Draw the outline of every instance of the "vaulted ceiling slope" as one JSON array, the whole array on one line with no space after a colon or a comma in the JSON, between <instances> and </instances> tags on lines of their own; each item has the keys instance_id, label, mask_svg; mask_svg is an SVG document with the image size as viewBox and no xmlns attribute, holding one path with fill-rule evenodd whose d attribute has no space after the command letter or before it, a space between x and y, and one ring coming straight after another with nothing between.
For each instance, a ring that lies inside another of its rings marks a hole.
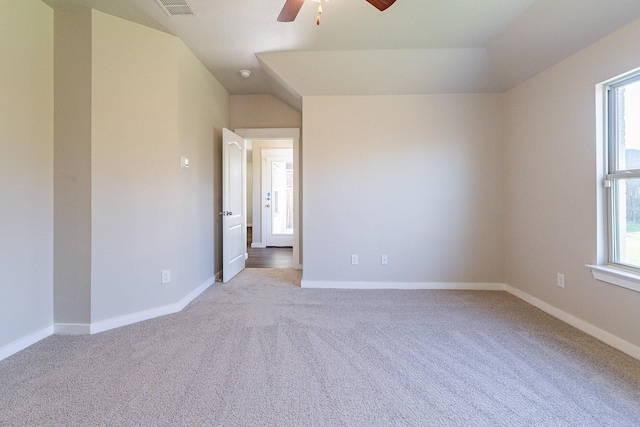
<instances>
[{"instance_id":1,"label":"vaulted ceiling slope","mask_svg":"<svg viewBox=\"0 0 640 427\"><path fill-rule=\"evenodd\" d=\"M504 92L605 36L640 17L640 0L398 0L383 13L362 0L333 0L325 4L321 25L315 25L317 3L307 0L293 23L276 22L285 0L235 0L231 1L187 0L195 14L191 16L168 16L155 0L42 0L55 9L89 7L179 36L231 94L273 94L299 109L303 95L355 95ZM253 72L249 78L240 77L241 68Z\"/></svg>"}]
</instances>

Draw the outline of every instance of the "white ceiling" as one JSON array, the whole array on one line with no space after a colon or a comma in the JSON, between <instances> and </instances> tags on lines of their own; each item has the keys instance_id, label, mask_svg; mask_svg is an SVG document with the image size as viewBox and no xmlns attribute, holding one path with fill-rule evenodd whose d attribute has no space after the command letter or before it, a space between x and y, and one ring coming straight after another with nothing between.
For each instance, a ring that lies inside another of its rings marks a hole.
<instances>
[{"instance_id":1,"label":"white ceiling","mask_svg":"<svg viewBox=\"0 0 640 427\"><path fill-rule=\"evenodd\" d=\"M411 94L504 92L630 22L640 18L640 0L399 0L383 13L362 0L333 0L324 5L321 26L315 25L317 3L307 0L294 23L282 23L275 21L285 0L188 0L195 12L195 16L168 16L154 0L42 0L54 8L89 7L176 35L183 40L231 94L257 94L272 93L297 108L301 107L301 96L313 95ZM252 70L252 75L246 80L239 75L241 69Z\"/></svg>"}]
</instances>

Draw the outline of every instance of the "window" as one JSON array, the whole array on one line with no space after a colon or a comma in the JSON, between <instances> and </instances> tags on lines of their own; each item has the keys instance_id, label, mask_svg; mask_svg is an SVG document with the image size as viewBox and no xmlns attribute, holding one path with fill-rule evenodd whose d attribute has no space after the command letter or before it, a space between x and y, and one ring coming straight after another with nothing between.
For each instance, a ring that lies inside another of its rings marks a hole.
<instances>
[{"instance_id":1,"label":"window","mask_svg":"<svg viewBox=\"0 0 640 427\"><path fill-rule=\"evenodd\" d=\"M608 160L605 184L607 196L608 214L608 262L612 264L640 272L640 72L634 74L610 83L606 86L607 102L607 148Z\"/></svg>"}]
</instances>

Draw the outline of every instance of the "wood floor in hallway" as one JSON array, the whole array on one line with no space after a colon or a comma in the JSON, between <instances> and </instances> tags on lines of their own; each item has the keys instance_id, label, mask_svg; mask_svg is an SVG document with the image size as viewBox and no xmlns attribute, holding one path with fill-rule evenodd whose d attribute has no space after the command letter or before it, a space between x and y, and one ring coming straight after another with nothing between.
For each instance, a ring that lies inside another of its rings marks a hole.
<instances>
[{"instance_id":1,"label":"wood floor in hallway","mask_svg":"<svg viewBox=\"0 0 640 427\"><path fill-rule=\"evenodd\" d=\"M248 258L245 263L246 268L293 268L293 249L290 247L251 248L252 232L251 227L248 227L247 232L247 246Z\"/></svg>"},{"instance_id":2,"label":"wood floor in hallway","mask_svg":"<svg viewBox=\"0 0 640 427\"><path fill-rule=\"evenodd\" d=\"M293 252L292 248L254 248L248 247L248 258L245 264L246 268L293 268Z\"/></svg>"}]
</instances>

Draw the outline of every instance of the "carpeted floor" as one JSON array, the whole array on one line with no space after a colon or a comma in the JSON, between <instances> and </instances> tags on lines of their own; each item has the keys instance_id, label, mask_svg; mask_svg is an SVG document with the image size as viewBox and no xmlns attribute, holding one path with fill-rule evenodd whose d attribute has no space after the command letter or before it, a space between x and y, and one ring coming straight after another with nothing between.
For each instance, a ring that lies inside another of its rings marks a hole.
<instances>
[{"instance_id":1,"label":"carpeted floor","mask_svg":"<svg viewBox=\"0 0 640 427\"><path fill-rule=\"evenodd\" d=\"M51 336L0 363L0 426L636 426L640 425L640 362L594 339L503 292L451 291L386 291L312 290L299 288L299 271L248 268L227 285L215 284L180 313L90 336Z\"/></svg>"}]
</instances>

